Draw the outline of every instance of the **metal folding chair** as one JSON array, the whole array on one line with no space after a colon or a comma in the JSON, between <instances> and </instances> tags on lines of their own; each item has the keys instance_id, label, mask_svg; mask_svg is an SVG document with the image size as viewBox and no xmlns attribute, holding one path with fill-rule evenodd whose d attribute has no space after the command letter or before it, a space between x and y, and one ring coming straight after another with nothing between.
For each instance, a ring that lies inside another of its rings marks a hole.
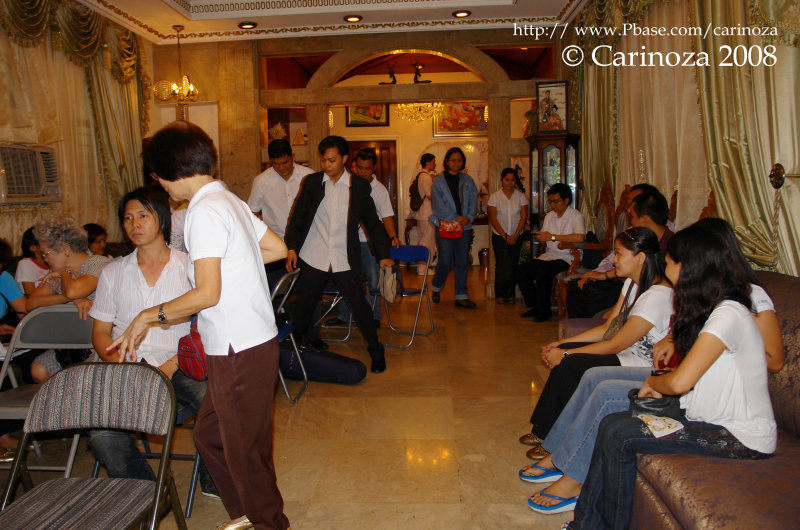
<instances>
[{"instance_id":1,"label":"metal folding chair","mask_svg":"<svg viewBox=\"0 0 800 530\"><path fill-rule=\"evenodd\" d=\"M293 354L296 358L301 369L303 377L303 382L301 387L297 393L292 397L283 374L279 368L279 378L285 394L292 405L296 404L299 399L306 390L308 386L308 379L307 375L296 340L292 332L294 328L292 324L287 322L283 322L278 324L278 340L281 342L288 337L292 346ZM285 307L288 300L291 295L300 273L299 268L291 272L284 274L273 287L271 293L271 299L275 315L285 315L286 311Z\"/></svg>"},{"instance_id":2,"label":"metal folding chair","mask_svg":"<svg viewBox=\"0 0 800 530\"><path fill-rule=\"evenodd\" d=\"M7 374L13 388L0 393L0 419L25 420L31 400L42 385L27 385L19 386L13 373L9 368L9 362L20 350L39 349L89 349L94 347L91 341L92 321L81 319L74 303L64 304L37 308L26 315L17 326L5 354L0 375L0 385ZM45 471L64 471L65 478L70 476L79 441L79 434L74 434L70 455L65 466L28 466L28 470ZM35 451L40 455L38 444L34 442ZM0 469L8 469L4 464Z\"/></svg>"},{"instance_id":3,"label":"metal folding chair","mask_svg":"<svg viewBox=\"0 0 800 530\"><path fill-rule=\"evenodd\" d=\"M325 341L332 342L346 342L351 337L353 325L353 318L351 312L346 328L342 326L329 326L324 324L325 319L332 313L339 303L343 303L344 299L339 290L334 287L325 287L322 293L323 297L329 297L333 299L330 305L315 324L315 325L321 325L322 329L345 329L346 333L343 337L335 338L325 338Z\"/></svg>"},{"instance_id":4,"label":"metal folding chair","mask_svg":"<svg viewBox=\"0 0 800 530\"><path fill-rule=\"evenodd\" d=\"M169 463L168 452L171 445L176 415L176 399L171 385L163 373L145 363L82 363L62 370L44 383L31 401L25 424L21 446L27 444L32 433L92 429L120 429L144 432L165 437L156 481L112 478L58 478L49 480L32 489L23 451L16 455L6 485L0 507L0 528L133 528L147 526L152 530L156 529L161 508L168 503L174 514L178 528L186 530L186 526ZM10 503L19 477L28 491L22 497Z\"/></svg>"},{"instance_id":5,"label":"metal folding chair","mask_svg":"<svg viewBox=\"0 0 800 530\"><path fill-rule=\"evenodd\" d=\"M435 329L427 279L430 265L430 255L428 249L423 246L412 246L406 245L398 247L390 247L390 257L396 261L411 263L418 262L426 262L421 288L409 289L404 286L402 291L397 292L397 296L403 298L418 296L418 301L412 330L402 330L393 325L389 309L389 303L383 299L388 325L393 332L400 334L410 335L409 341L403 345L387 343L383 345L401 349L405 349L411 346L416 336L427 336L433 333ZM426 301L429 318L429 329L426 333L418 331L419 318L424 297ZM380 290L376 289L369 292L374 295L381 295Z\"/></svg>"}]
</instances>

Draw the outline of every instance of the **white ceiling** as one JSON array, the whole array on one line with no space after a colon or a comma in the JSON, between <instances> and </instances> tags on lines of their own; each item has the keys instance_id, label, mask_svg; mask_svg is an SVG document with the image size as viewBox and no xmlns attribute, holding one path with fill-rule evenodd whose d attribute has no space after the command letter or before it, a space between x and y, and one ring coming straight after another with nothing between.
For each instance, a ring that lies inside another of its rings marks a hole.
<instances>
[{"instance_id":1,"label":"white ceiling","mask_svg":"<svg viewBox=\"0 0 800 530\"><path fill-rule=\"evenodd\" d=\"M570 21L587 0L241 0L78 0L84 4L151 41L160 44L174 41L175 33L171 26L178 24L185 26L180 39L191 42L283 37L316 36L350 33L472 29L505 27L512 31L514 24L550 25ZM257 22L259 26L253 30L240 30L236 24L245 20ZM471 10L471 16L465 19L454 19L452 12L460 9ZM345 15L357 14L364 18L361 22L353 24L343 21Z\"/></svg>"}]
</instances>

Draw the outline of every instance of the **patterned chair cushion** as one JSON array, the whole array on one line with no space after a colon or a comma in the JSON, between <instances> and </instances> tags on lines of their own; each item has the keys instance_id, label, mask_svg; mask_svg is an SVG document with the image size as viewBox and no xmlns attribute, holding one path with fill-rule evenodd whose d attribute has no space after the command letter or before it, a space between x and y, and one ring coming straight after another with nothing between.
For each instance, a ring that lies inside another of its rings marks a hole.
<instances>
[{"instance_id":1,"label":"patterned chair cushion","mask_svg":"<svg viewBox=\"0 0 800 530\"><path fill-rule=\"evenodd\" d=\"M88 528L117 529L127 528L151 506L154 494L155 482L146 480L98 478L61 478L44 482L14 502L5 510L0 513L0 527L8 530L39 528L78 529L83 530ZM97 502L104 499L108 502Z\"/></svg>"}]
</instances>

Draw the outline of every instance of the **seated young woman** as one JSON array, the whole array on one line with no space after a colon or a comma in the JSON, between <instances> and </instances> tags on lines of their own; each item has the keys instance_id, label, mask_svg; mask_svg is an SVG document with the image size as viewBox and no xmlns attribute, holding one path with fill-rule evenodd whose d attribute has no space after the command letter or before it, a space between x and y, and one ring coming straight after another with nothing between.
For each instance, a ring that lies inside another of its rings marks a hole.
<instances>
[{"instance_id":1,"label":"seated young woman","mask_svg":"<svg viewBox=\"0 0 800 530\"><path fill-rule=\"evenodd\" d=\"M78 307L81 317L86 319L102 269L111 261L108 257L97 255L89 255L86 232L70 217L44 219L36 225L35 232L43 256L51 270L43 279L41 284L32 292L27 301L27 311L40 307L72 302ZM42 383L65 366L66 361L59 358L53 350L49 350L35 359L31 367L31 375L37 382ZM93 358L99 360L95 352Z\"/></svg>"},{"instance_id":2,"label":"seated young woman","mask_svg":"<svg viewBox=\"0 0 800 530\"><path fill-rule=\"evenodd\" d=\"M551 453L535 464L520 471L520 477L525 481L538 483L555 482L531 497L527 503L532 510L542 513L557 513L573 509L588 471L599 423L607 414L629 410L628 390L640 386L651 373L650 368L596 367L586 372L574 394L541 446ZM763 289L738 246L733 230L725 220L709 218L696 223L723 243L730 267L736 270L736 275L749 278L754 317L765 346L767 369L771 372L778 372L784 364L784 348L779 324L772 301ZM662 367L675 354L672 336L668 335L654 347L653 360L655 367Z\"/></svg>"},{"instance_id":3,"label":"seated young woman","mask_svg":"<svg viewBox=\"0 0 800 530\"><path fill-rule=\"evenodd\" d=\"M697 223L676 234L668 245L666 273L674 285L675 317L672 330L676 352L688 352L675 370L663 375L650 375L641 385L639 397L680 396L680 406L686 411L679 419L684 427L675 433L656 439L640 419L632 417L628 411L609 414L601 421L587 476L575 508L575 521L568 527L587 528L609 527L627 528L630 524L637 454L692 454L743 459L763 459L775 451L777 432L767 386L768 365L773 369L780 368L782 352L775 352L776 340L771 334L766 342L754 313L752 275L738 266L725 241L705 224Z\"/></svg>"},{"instance_id":4,"label":"seated young woman","mask_svg":"<svg viewBox=\"0 0 800 530\"><path fill-rule=\"evenodd\" d=\"M664 276L664 264L656 234L647 227L633 227L616 236L614 262L618 276L626 278L620 298L612 310L610 318L602 325L562 341L553 342L542 348L542 361L552 369L530 420L533 426L531 433L522 436L519 442L535 446L527 452L528 458L539 459L547 454L541 444L579 384L581 378L588 369L599 366L649 367L652 362L652 346L667 335L672 309L670 284Z\"/></svg>"},{"instance_id":5,"label":"seated young woman","mask_svg":"<svg viewBox=\"0 0 800 530\"><path fill-rule=\"evenodd\" d=\"M23 291L25 295L30 295L36 287L38 287L45 275L49 272L49 268L46 264L37 240L34 234L34 227L30 227L23 233L21 243L23 259L18 262L15 274L15 279Z\"/></svg>"}]
</instances>

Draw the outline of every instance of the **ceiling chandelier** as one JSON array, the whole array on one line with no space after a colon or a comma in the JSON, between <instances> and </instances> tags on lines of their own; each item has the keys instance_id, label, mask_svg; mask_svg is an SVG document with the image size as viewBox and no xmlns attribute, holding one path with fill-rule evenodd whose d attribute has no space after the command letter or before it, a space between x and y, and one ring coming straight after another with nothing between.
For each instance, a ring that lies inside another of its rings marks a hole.
<instances>
[{"instance_id":1,"label":"ceiling chandelier","mask_svg":"<svg viewBox=\"0 0 800 530\"><path fill-rule=\"evenodd\" d=\"M396 105L395 112L398 117L406 120L420 122L429 120L435 116L440 115L444 110L444 106L440 103L424 102L422 103L402 103Z\"/></svg>"},{"instance_id":2,"label":"ceiling chandelier","mask_svg":"<svg viewBox=\"0 0 800 530\"><path fill-rule=\"evenodd\" d=\"M199 97L199 92L195 86L191 83L188 76L182 74L181 52L180 45L180 33L185 27L181 25L174 25L173 28L177 34L178 62L178 76L179 82L171 82L164 80L157 81L153 88L155 97L162 101L176 100L176 120L188 120L188 115L187 101L196 102Z\"/></svg>"}]
</instances>

